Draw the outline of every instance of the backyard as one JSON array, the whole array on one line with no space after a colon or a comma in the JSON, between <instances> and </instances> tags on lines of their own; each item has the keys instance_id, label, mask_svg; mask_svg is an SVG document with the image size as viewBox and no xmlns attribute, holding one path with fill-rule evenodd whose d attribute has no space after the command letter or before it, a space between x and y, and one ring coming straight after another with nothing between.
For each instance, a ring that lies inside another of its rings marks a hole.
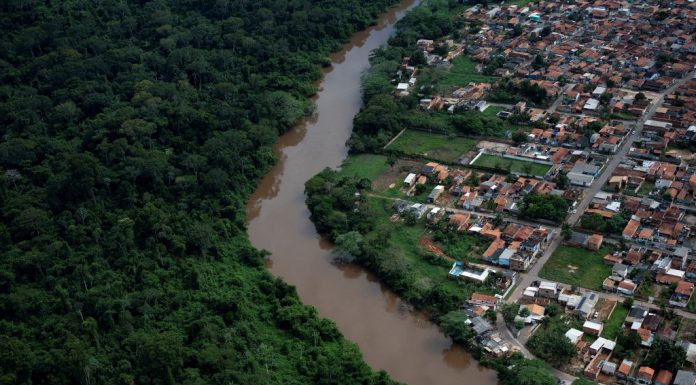
<instances>
[{"instance_id":1,"label":"backyard","mask_svg":"<svg viewBox=\"0 0 696 385\"><path fill-rule=\"evenodd\" d=\"M500 156L488 154L481 154L471 165L498 169L499 170L526 174L530 174L538 176L543 176L547 173L551 166L532 162L506 158Z\"/></svg>"},{"instance_id":2,"label":"backyard","mask_svg":"<svg viewBox=\"0 0 696 385\"><path fill-rule=\"evenodd\" d=\"M540 271L540 277L547 279L598 291L602 291L602 284L604 279L611 274L612 267L603 262L603 256L611 252L608 247L603 247L598 251L592 251L582 248L577 248L564 245L560 245L556 250Z\"/></svg>"},{"instance_id":3,"label":"backyard","mask_svg":"<svg viewBox=\"0 0 696 385\"><path fill-rule=\"evenodd\" d=\"M426 132L413 130L405 130L388 148L400 151L407 154L423 156L448 162L456 162L462 154L474 149L478 141L474 139L465 138L454 136L449 136L437 134L431 134Z\"/></svg>"}]
</instances>

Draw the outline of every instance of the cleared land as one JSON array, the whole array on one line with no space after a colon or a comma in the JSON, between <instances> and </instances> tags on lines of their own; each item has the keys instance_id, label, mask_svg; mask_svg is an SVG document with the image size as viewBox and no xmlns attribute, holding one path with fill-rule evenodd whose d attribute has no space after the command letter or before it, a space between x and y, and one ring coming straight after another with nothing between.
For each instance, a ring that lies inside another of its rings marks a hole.
<instances>
[{"instance_id":1,"label":"cleared land","mask_svg":"<svg viewBox=\"0 0 696 385\"><path fill-rule=\"evenodd\" d=\"M418 155L450 162L455 162L464 153L473 150L478 141L473 139L429 133L413 130L406 130L403 134L396 139L388 148L401 151L407 154Z\"/></svg>"},{"instance_id":2,"label":"cleared land","mask_svg":"<svg viewBox=\"0 0 696 385\"><path fill-rule=\"evenodd\" d=\"M448 72L437 82L442 85L457 86L465 86L472 82L480 83L481 82L494 82L498 79L493 76L488 76L477 73L475 69L476 65L470 58L464 55L461 55L453 60L452 66Z\"/></svg>"},{"instance_id":3,"label":"cleared land","mask_svg":"<svg viewBox=\"0 0 696 385\"><path fill-rule=\"evenodd\" d=\"M547 279L598 291L602 291L602 284L604 279L611 274L612 267L603 263L603 256L610 252L609 248L603 247L598 251L594 252L586 249L561 245L556 250L540 271L540 277Z\"/></svg>"},{"instance_id":4,"label":"cleared land","mask_svg":"<svg viewBox=\"0 0 696 385\"><path fill-rule=\"evenodd\" d=\"M546 174L550 168L550 166L526 161L504 158L500 156L487 154L483 154L471 164L478 166L493 168L501 170L509 170L510 172L527 173L539 176L542 176Z\"/></svg>"}]
</instances>

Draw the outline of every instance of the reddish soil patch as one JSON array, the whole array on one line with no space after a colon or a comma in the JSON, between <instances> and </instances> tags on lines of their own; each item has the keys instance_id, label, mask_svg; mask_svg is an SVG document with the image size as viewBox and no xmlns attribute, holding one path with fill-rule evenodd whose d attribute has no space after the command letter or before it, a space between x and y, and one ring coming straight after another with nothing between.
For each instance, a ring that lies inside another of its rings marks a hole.
<instances>
[{"instance_id":1,"label":"reddish soil patch","mask_svg":"<svg viewBox=\"0 0 696 385\"><path fill-rule=\"evenodd\" d=\"M447 255L438 247L430 240L425 238L421 238L418 243L427 251L437 255L454 263L455 259L451 257Z\"/></svg>"}]
</instances>

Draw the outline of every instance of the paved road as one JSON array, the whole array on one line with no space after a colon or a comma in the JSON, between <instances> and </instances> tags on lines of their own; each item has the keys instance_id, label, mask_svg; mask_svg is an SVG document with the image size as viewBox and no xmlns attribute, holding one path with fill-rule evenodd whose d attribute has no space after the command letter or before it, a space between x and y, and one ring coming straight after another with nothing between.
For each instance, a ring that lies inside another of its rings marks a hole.
<instances>
[{"instance_id":1,"label":"paved road","mask_svg":"<svg viewBox=\"0 0 696 385\"><path fill-rule=\"evenodd\" d=\"M497 214L487 213L459 208L445 207L433 204L425 204L428 210L438 207L444 209L448 212L453 213L461 213L493 219L497 216ZM505 222L508 222L537 227L542 226L553 231L560 231L560 227L556 227L548 224L525 220L514 217L503 217ZM406 200L408 199L389 197L374 193L366 193L366 195L376 198L394 201L399 200Z\"/></svg>"},{"instance_id":2,"label":"paved road","mask_svg":"<svg viewBox=\"0 0 696 385\"><path fill-rule=\"evenodd\" d=\"M563 99L564 93L568 90L575 86L575 83L571 83L564 86L556 99L553 103L547 110L548 114L554 113L560 105Z\"/></svg>"}]
</instances>

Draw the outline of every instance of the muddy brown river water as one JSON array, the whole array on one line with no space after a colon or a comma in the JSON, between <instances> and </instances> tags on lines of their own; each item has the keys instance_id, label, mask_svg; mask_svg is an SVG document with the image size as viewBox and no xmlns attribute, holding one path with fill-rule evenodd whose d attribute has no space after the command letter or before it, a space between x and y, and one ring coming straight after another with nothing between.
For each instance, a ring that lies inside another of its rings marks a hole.
<instances>
[{"instance_id":1,"label":"muddy brown river water","mask_svg":"<svg viewBox=\"0 0 696 385\"><path fill-rule=\"evenodd\" d=\"M367 362L375 369L384 369L396 380L412 385L437 385L444 384L492 385L497 383L495 372L481 366L462 348L454 345L422 313L411 310L392 292L378 282L374 276L359 266L337 266L331 262L330 244L317 234L304 203L304 182L326 167L339 167L348 154L345 144L351 133L352 119L361 106L360 75L367 69L369 53L387 41L394 31L394 23L419 1L405 0L382 15L375 26L355 34L342 50L331 56L332 66L326 70L316 99L316 113L282 136L275 147L278 162L263 179L247 205L248 232L253 245L272 253L267 265L270 271L296 287L303 302L317 308L320 315L335 321L342 333L350 340L358 344Z\"/></svg>"}]
</instances>

